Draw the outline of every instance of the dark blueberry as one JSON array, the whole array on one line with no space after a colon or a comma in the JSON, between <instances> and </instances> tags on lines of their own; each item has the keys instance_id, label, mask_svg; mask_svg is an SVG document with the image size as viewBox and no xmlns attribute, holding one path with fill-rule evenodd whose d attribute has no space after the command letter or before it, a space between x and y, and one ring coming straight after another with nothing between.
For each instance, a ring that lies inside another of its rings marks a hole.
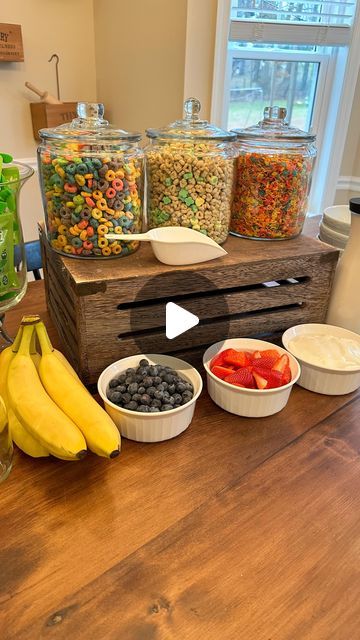
<instances>
[{"instance_id":1,"label":"dark blueberry","mask_svg":"<svg viewBox=\"0 0 360 640\"><path fill-rule=\"evenodd\" d=\"M109 388L111 389L117 387L119 383L119 380L116 378L112 379L109 383Z\"/></svg>"},{"instance_id":2,"label":"dark blueberry","mask_svg":"<svg viewBox=\"0 0 360 640\"><path fill-rule=\"evenodd\" d=\"M128 385L132 384L134 381L134 375L131 375L131 374L127 376L125 380L125 384Z\"/></svg>"},{"instance_id":3,"label":"dark blueberry","mask_svg":"<svg viewBox=\"0 0 360 640\"><path fill-rule=\"evenodd\" d=\"M174 381L174 376L172 374L168 373L167 372L164 378L164 381L168 383L168 384L172 384Z\"/></svg>"},{"instance_id":4,"label":"dark blueberry","mask_svg":"<svg viewBox=\"0 0 360 640\"><path fill-rule=\"evenodd\" d=\"M124 405L124 408L132 411L136 411L138 407L138 403L132 400L130 402Z\"/></svg>"},{"instance_id":5,"label":"dark blueberry","mask_svg":"<svg viewBox=\"0 0 360 640\"><path fill-rule=\"evenodd\" d=\"M176 390L177 392L182 393L186 390L186 386L184 382L179 382L176 386Z\"/></svg>"},{"instance_id":6,"label":"dark blueberry","mask_svg":"<svg viewBox=\"0 0 360 640\"><path fill-rule=\"evenodd\" d=\"M151 376L157 376L158 374L158 368L155 366L150 366L148 370L148 374Z\"/></svg>"},{"instance_id":7,"label":"dark blueberry","mask_svg":"<svg viewBox=\"0 0 360 640\"><path fill-rule=\"evenodd\" d=\"M109 390L107 394L108 399L112 402L116 404L118 404L122 399L122 394L116 391Z\"/></svg>"},{"instance_id":8,"label":"dark blueberry","mask_svg":"<svg viewBox=\"0 0 360 640\"><path fill-rule=\"evenodd\" d=\"M162 404L161 400L159 399L153 399L151 403L151 407L160 408Z\"/></svg>"},{"instance_id":9,"label":"dark blueberry","mask_svg":"<svg viewBox=\"0 0 360 640\"><path fill-rule=\"evenodd\" d=\"M150 407L146 405L142 405L144 404L140 405L139 405L137 409L138 412L148 412L150 411Z\"/></svg>"},{"instance_id":10,"label":"dark blueberry","mask_svg":"<svg viewBox=\"0 0 360 640\"><path fill-rule=\"evenodd\" d=\"M149 376L146 376L143 380L143 385L145 388L150 387L153 385L153 378Z\"/></svg>"},{"instance_id":11,"label":"dark blueberry","mask_svg":"<svg viewBox=\"0 0 360 640\"><path fill-rule=\"evenodd\" d=\"M137 370L137 374L141 376L142 378L148 375L148 367L139 367Z\"/></svg>"},{"instance_id":12,"label":"dark blueberry","mask_svg":"<svg viewBox=\"0 0 360 640\"><path fill-rule=\"evenodd\" d=\"M125 373L118 375L118 379L120 383L124 383L126 378L127 377Z\"/></svg>"},{"instance_id":13,"label":"dark blueberry","mask_svg":"<svg viewBox=\"0 0 360 640\"><path fill-rule=\"evenodd\" d=\"M174 402L179 405L181 403L182 397L179 393L175 393L173 396Z\"/></svg>"},{"instance_id":14,"label":"dark blueberry","mask_svg":"<svg viewBox=\"0 0 360 640\"><path fill-rule=\"evenodd\" d=\"M193 392L193 385L191 383L187 382L185 383L186 387L186 390L188 390L192 392Z\"/></svg>"},{"instance_id":15,"label":"dark blueberry","mask_svg":"<svg viewBox=\"0 0 360 640\"><path fill-rule=\"evenodd\" d=\"M142 359L141 361L140 359L139 365L142 366L149 366L149 361L146 359Z\"/></svg>"},{"instance_id":16,"label":"dark blueberry","mask_svg":"<svg viewBox=\"0 0 360 640\"><path fill-rule=\"evenodd\" d=\"M135 368L130 368L126 369L126 374L128 375L135 374Z\"/></svg>"},{"instance_id":17,"label":"dark blueberry","mask_svg":"<svg viewBox=\"0 0 360 640\"><path fill-rule=\"evenodd\" d=\"M138 374L137 373L134 377L134 381L138 383L142 382L142 378L144 377Z\"/></svg>"},{"instance_id":18,"label":"dark blueberry","mask_svg":"<svg viewBox=\"0 0 360 640\"><path fill-rule=\"evenodd\" d=\"M163 398L164 392L160 390L156 390L154 394L154 398L157 400L162 400Z\"/></svg>"},{"instance_id":19,"label":"dark blueberry","mask_svg":"<svg viewBox=\"0 0 360 640\"><path fill-rule=\"evenodd\" d=\"M174 394L176 390L176 387L174 383L168 385L168 389L167 389L170 394Z\"/></svg>"},{"instance_id":20,"label":"dark blueberry","mask_svg":"<svg viewBox=\"0 0 360 640\"><path fill-rule=\"evenodd\" d=\"M157 386L162 383L162 379L158 375L154 377L153 382L154 386Z\"/></svg>"},{"instance_id":21,"label":"dark blueberry","mask_svg":"<svg viewBox=\"0 0 360 640\"><path fill-rule=\"evenodd\" d=\"M132 399L130 394L126 392L122 394L122 400L124 404L128 404L131 400Z\"/></svg>"},{"instance_id":22,"label":"dark blueberry","mask_svg":"<svg viewBox=\"0 0 360 640\"><path fill-rule=\"evenodd\" d=\"M173 409L173 406L170 404L164 404L163 406L162 404L161 411L168 411Z\"/></svg>"},{"instance_id":23,"label":"dark blueberry","mask_svg":"<svg viewBox=\"0 0 360 640\"><path fill-rule=\"evenodd\" d=\"M151 396L152 397L154 397L155 391L156 393L156 388L152 386L151 386L147 388L147 394Z\"/></svg>"},{"instance_id":24,"label":"dark blueberry","mask_svg":"<svg viewBox=\"0 0 360 640\"><path fill-rule=\"evenodd\" d=\"M159 374L159 376L163 381L168 374L166 373L168 372L163 371L162 370Z\"/></svg>"},{"instance_id":25,"label":"dark blueberry","mask_svg":"<svg viewBox=\"0 0 360 640\"><path fill-rule=\"evenodd\" d=\"M151 401L151 397L146 393L145 393L141 395L141 404L146 405L150 405Z\"/></svg>"},{"instance_id":26,"label":"dark blueberry","mask_svg":"<svg viewBox=\"0 0 360 640\"><path fill-rule=\"evenodd\" d=\"M192 399L193 395L191 391L185 390L187 391L183 392L182 397L183 399L188 398L188 400Z\"/></svg>"},{"instance_id":27,"label":"dark blueberry","mask_svg":"<svg viewBox=\"0 0 360 640\"><path fill-rule=\"evenodd\" d=\"M176 403L175 403L173 408L177 408L182 405L179 405L181 404Z\"/></svg>"},{"instance_id":28,"label":"dark blueberry","mask_svg":"<svg viewBox=\"0 0 360 640\"><path fill-rule=\"evenodd\" d=\"M138 384L136 382L132 382L134 383L129 384L128 389L128 393L129 393L133 396L134 394L138 392Z\"/></svg>"},{"instance_id":29,"label":"dark blueberry","mask_svg":"<svg viewBox=\"0 0 360 640\"><path fill-rule=\"evenodd\" d=\"M140 402L141 396L139 393L135 393L134 395L133 393L132 400L138 403Z\"/></svg>"},{"instance_id":30,"label":"dark blueberry","mask_svg":"<svg viewBox=\"0 0 360 640\"><path fill-rule=\"evenodd\" d=\"M153 412L151 413L157 412L160 410L156 407L151 406L150 408L149 406L149 412Z\"/></svg>"},{"instance_id":31,"label":"dark blueberry","mask_svg":"<svg viewBox=\"0 0 360 640\"><path fill-rule=\"evenodd\" d=\"M170 396L167 402L167 404L169 404L173 406L175 403L174 398L171 396Z\"/></svg>"},{"instance_id":32,"label":"dark blueberry","mask_svg":"<svg viewBox=\"0 0 360 640\"><path fill-rule=\"evenodd\" d=\"M123 384L120 385L116 387L116 391L120 392L121 393L125 393L127 390L127 386Z\"/></svg>"},{"instance_id":33,"label":"dark blueberry","mask_svg":"<svg viewBox=\"0 0 360 640\"><path fill-rule=\"evenodd\" d=\"M141 396L144 392L145 394L145 387L143 386L139 386L138 388L138 392Z\"/></svg>"},{"instance_id":34,"label":"dark blueberry","mask_svg":"<svg viewBox=\"0 0 360 640\"><path fill-rule=\"evenodd\" d=\"M158 384L157 391L164 393L163 392L165 391L165 387L163 383L159 385Z\"/></svg>"}]
</instances>

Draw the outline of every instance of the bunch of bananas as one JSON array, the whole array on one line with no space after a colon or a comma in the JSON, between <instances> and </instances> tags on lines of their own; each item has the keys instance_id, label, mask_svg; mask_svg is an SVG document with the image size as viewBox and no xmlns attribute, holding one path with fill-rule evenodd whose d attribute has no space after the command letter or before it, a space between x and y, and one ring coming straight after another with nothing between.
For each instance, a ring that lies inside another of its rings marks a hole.
<instances>
[{"instance_id":1,"label":"bunch of bananas","mask_svg":"<svg viewBox=\"0 0 360 640\"><path fill-rule=\"evenodd\" d=\"M100 406L84 386L63 354L52 347L45 326L38 316L24 316L13 345L0 352L0 395L4 399L8 412L9 429L13 440L22 451L33 457L40 457L52 455L65 460L79 460L85 456L88 448L97 455L110 458L116 457L120 452L120 433L110 417ZM37 340L40 346L41 354L36 349Z\"/></svg>"}]
</instances>

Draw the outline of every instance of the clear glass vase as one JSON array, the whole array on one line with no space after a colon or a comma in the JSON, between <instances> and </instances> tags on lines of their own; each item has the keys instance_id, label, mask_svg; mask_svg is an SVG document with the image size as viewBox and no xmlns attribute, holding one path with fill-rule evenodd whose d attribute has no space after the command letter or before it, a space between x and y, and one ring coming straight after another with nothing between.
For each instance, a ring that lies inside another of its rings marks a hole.
<instances>
[{"instance_id":1,"label":"clear glass vase","mask_svg":"<svg viewBox=\"0 0 360 640\"><path fill-rule=\"evenodd\" d=\"M4 163L3 158L9 159L4 155L0 154L0 336L7 342L12 342L3 327L4 313L15 306L23 297L26 291L27 283L27 272L25 248L19 210L19 194L24 183L33 175L34 171L30 166L16 162Z\"/></svg>"}]
</instances>

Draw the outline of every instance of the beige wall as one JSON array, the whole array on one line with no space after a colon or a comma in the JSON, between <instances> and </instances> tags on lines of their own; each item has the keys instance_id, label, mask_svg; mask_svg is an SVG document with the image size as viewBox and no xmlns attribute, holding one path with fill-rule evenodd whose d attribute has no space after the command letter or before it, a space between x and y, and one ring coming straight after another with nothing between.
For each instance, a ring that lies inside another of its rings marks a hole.
<instances>
[{"instance_id":1,"label":"beige wall","mask_svg":"<svg viewBox=\"0 0 360 640\"><path fill-rule=\"evenodd\" d=\"M183 98L187 4L187 0L96 0L94 4L96 61L97 71L97 91L99 100L106 105L106 116L116 125L126 129L143 131L148 127L155 127L165 125L181 116Z\"/></svg>"},{"instance_id":2,"label":"beige wall","mask_svg":"<svg viewBox=\"0 0 360 640\"><path fill-rule=\"evenodd\" d=\"M36 153L36 144L33 138L29 102L38 100L23 84L27 80L56 96L56 84L54 63L47 63L50 56L56 52L60 58L59 70L61 97L64 101L71 100L96 100L95 58L93 12L93 0L12 0L8 3L3 0L1 4L1 21L7 23L21 24L25 59L24 63L0 63L0 112L1 126L0 141L1 151L11 153L16 159L34 157ZM37 237L36 221L42 217L42 210L36 174L25 186L22 195L21 209L25 236L27 240Z\"/></svg>"}]
</instances>

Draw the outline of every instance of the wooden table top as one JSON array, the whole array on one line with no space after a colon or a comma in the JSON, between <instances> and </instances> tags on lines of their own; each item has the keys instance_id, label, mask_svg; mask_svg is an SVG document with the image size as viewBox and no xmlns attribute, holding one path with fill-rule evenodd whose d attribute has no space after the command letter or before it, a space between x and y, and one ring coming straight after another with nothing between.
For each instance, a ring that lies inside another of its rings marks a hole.
<instances>
[{"instance_id":1,"label":"wooden table top","mask_svg":"<svg viewBox=\"0 0 360 640\"><path fill-rule=\"evenodd\" d=\"M176 439L156 444L140 444L123 439L120 458L110 461L89 454L83 462L67 463L52 459L34 460L16 451L13 471L0 488L0 639L133 640L353 640L359 639L360 601L360 466L359 393L335 397L314 394L295 386L286 409L273 417L249 420L226 413L214 405L204 391L197 405L194 419L189 429ZM7 314L7 329L13 333L23 312L37 311L45 318L52 338L56 340L45 306L42 282L30 284L26 297L18 307Z\"/></svg>"}]
</instances>

